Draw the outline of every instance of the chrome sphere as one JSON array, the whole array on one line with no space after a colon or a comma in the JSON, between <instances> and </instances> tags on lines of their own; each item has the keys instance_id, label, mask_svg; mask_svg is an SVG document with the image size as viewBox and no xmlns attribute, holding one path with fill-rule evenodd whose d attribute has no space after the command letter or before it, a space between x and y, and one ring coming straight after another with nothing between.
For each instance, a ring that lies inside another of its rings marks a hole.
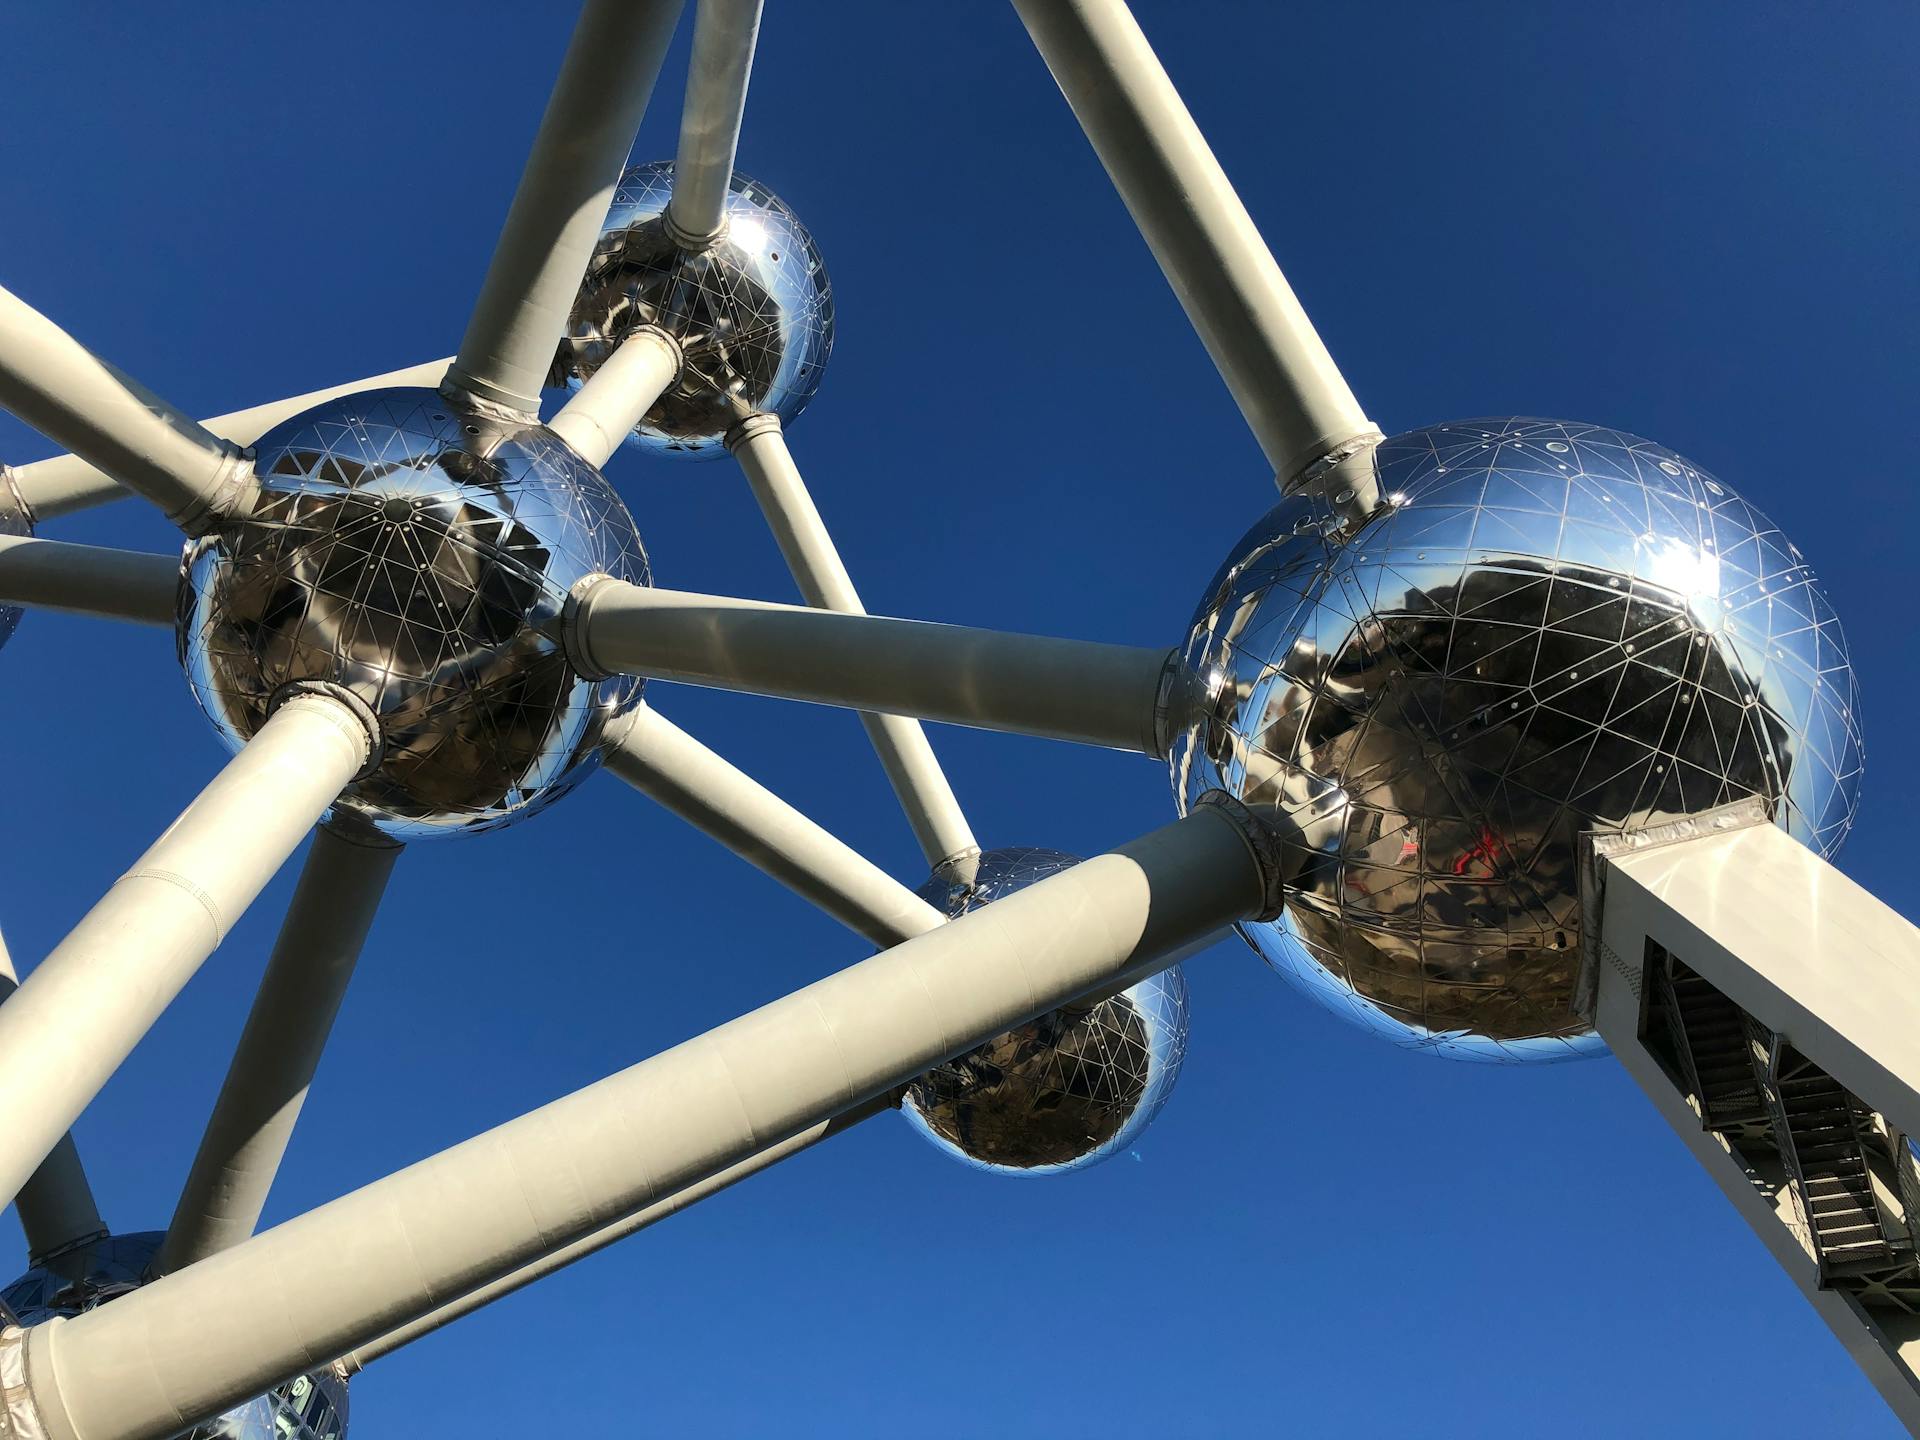
<instances>
[{"instance_id":1,"label":"chrome sphere","mask_svg":"<svg viewBox=\"0 0 1920 1440\"><path fill-rule=\"evenodd\" d=\"M811 236L789 208L757 182L735 171L726 201L726 235L698 254L681 250L665 231L664 217L672 188L672 164L662 161L625 170L557 354L550 383L579 387L632 329L645 323L662 329L680 343L684 358L683 370L629 439L642 451L708 457L720 453L727 430L752 413L769 412L788 424L805 409L819 385L833 340L834 310L827 272Z\"/></svg>"},{"instance_id":2,"label":"chrome sphere","mask_svg":"<svg viewBox=\"0 0 1920 1440\"><path fill-rule=\"evenodd\" d=\"M1577 855L1581 832L1626 833L1754 796L1766 800L1778 825L1823 856L1835 851L1854 818L1862 759L1856 685L1838 620L1798 550L1763 516L1711 475L1669 450L1617 430L1521 417L1445 424L1388 440L1376 451L1384 509L1348 539L1323 501L1295 496L1276 506L1237 546L1198 608L1185 653L1216 697L1210 714L1176 741L1170 762L1182 811L1213 789L1284 817L1294 884L1280 919L1240 930L1275 968L1329 1008L1401 1043L1456 1057L1499 1060L1561 1059L1604 1049L1574 1004L1582 956Z\"/></svg>"},{"instance_id":3,"label":"chrome sphere","mask_svg":"<svg viewBox=\"0 0 1920 1440\"><path fill-rule=\"evenodd\" d=\"M576 673L558 643L558 620L572 584L595 572L646 585L648 562L630 516L604 477L548 429L462 409L432 390L395 388L337 398L271 431L256 446L261 493L250 516L194 541L187 551L178 629L179 652L196 699L235 749L260 728L277 696L298 682L329 682L356 693L378 716L385 748L376 771L352 784L336 807L337 820L366 822L394 839L503 826L553 801L591 770L604 724L639 696L636 679L588 680Z\"/></svg>"},{"instance_id":4,"label":"chrome sphere","mask_svg":"<svg viewBox=\"0 0 1920 1440\"><path fill-rule=\"evenodd\" d=\"M140 1287L164 1237L158 1231L96 1239L53 1256L0 1290L0 1315L10 1308L21 1325L34 1325L55 1317L72 1318ZM223 1415L183 1433L174 1440L343 1440L349 1423L348 1384L342 1375L330 1368L297 1377Z\"/></svg>"},{"instance_id":5,"label":"chrome sphere","mask_svg":"<svg viewBox=\"0 0 1920 1440\"><path fill-rule=\"evenodd\" d=\"M928 1072L908 1086L901 1110L936 1147L975 1167L1000 1173L1035 1175L1084 1168L1130 1148L1164 1105L1179 1075L1188 1035L1188 990L1177 965L1091 1006L1062 1007ZM937 873L916 893L953 919L1078 864L1079 858L1046 849L1006 848L983 851L974 885L953 885Z\"/></svg>"},{"instance_id":6,"label":"chrome sphere","mask_svg":"<svg viewBox=\"0 0 1920 1440\"><path fill-rule=\"evenodd\" d=\"M30 537L33 532L30 513L18 493L6 466L0 464L0 537ZM4 645L17 627L22 612L19 606L0 606L0 645Z\"/></svg>"}]
</instances>

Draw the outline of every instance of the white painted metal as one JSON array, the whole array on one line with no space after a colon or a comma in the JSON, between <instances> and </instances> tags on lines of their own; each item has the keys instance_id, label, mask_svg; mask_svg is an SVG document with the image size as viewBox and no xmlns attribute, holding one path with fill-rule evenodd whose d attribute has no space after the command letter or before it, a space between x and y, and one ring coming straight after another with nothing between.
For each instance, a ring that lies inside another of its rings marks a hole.
<instances>
[{"instance_id":1,"label":"white painted metal","mask_svg":"<svg viewBox=\"0 0 1920 1440\"><path fill-rule=\"evenodd\" d=\"M24 1333L31 1401L50 1440L160 1440L306 1368L364 1345L466 1293L898 1086L935 1064L1077 996L1151 973L1190 940L1259 911L1267 903L1266 880L1238 823L1215 806L1184 819L813 984L664 1053L76 1318L46 1322Z\"/></svg>"},{"instance_id":2,"label":"white painted metal","mask_svg":"<svg viewBox=\"0 0 1920 1440\"><path fill-rule=\"evenodd\" d=\"M350 839L325 826L316 829L306 863L161 1249L152 1264L155 1274L167 1274L249 1238L257 1225L400 849L376 838Z\"/></svg>"},{"instance_id":3,"label":"white painted metal","mask_svg":"<svg viewBox=\"0 0 1920 1440\"><path fill-rule=\"evenodd\" d=\"M181 564L178 556L157 555L25 537L0 536L0 604L22 605L171 628L174 623Z\"/></svg>"},{"instance_id":4,"label":"white painted metal","mask_svg":"<svg viewBox=\"0 0 1920 1440\"><path fill-rule=\"evenodd\" d=\"M29 1262L37 1264L42 1258L69 1245L104 1234L106 1230L71 1132L63 1136L12 1199L27 1242ZM4 941L0 937L0 1002L4 1002L17 988L18 978Z\"/></svg>"},{"instance_id":5,"label":"white painted metal","mask_svg":"<svg viewBox=\"0 0 1920 1440\"><path fill-rule=\"evenodd\" d=\"M1362 410L1123 0L1014 0L1015 8L1260 443L1284 490L1333 457L1368 450L1381 434ZM1344 479L1343 488L1371 485L1369 469ZM1371 492L1359 496L1361 508L1371 508Z\"/></svg>"},{"instance_id":6,"label":"white painted metal","mask_svg":"<svg viewBox=\"0 0 1920 1440\"><path fill-rule=\"evenodd\" d=\"M446 377L447 389L529 415L537 413L541 391L680 13L682 0L586 0L457 356Z\"/></svg>"},{"instance_id":7,"label":"white painted metal","mask_svg":"<svg viewBox=\"0 0 1920 1440\"><path fill-rule=\"evenodd\" d=\"M1023 635L648 588L602 578L579 588L566 624L569 648L581 664L604 673L625 673L1164 755L1163 684L1173 659L1167 651Z\"/></svg>"},{"instance_id":8,"label":"white painted metal","mask_svg":"<svg viewBox=\"0 0 1920 1440\"><path fill-rule=\"evenodd\" d=\"M642 705L606 736L605 768L877 945L892 946L944 923L945 916L835 837L648 706Z\"/></svg>"},{"instance_id":9,"label":"white painted metal","mask_svg":"<svg viewBox=\"0 0 1920 1440\"><path fill-rule=\"evenodd\" d=\"M67 454L11 468L10 476L36 524L126 497L130 493L116 479L77 455ZM386 387L436 387L451 362L449 356L214 417L199 423L212 434L241 446L249 446L275 426L337 396Z\"/></svg>"},{"instance_id":10,"label":"white painted metal","mask_svg":"<svg viewBox=\"0 0 1920 1440\"><path fill-rule=\"evenodd\" d=\"M1612 1051L1908 1428L1920 1434L1920 1318L1868 1310L1851 1293L1822 1287L1812 1243L1781 1164L1737 1152L1704 1122L1642 1040L1647 940L1655 941L1903 1129L1913 1123L1920 1058L1920 931L1773 825L1761 824L1608 857L1600 866L1599 935L1587 937L1598 953L1595 1024Z\"/></svg>"},{"instance_id":11,"label":"white painted metal","mask_svg":"<svg viewBox=\"0 0 1920 1440\"><path fill-rule=\"evenodd\" d=\"M289 699L175 822L34 971L0 1010L0 1094L7 1097L8 1123L0 1133L0 1195L16 1193L345 785L368 760L370 737L360 717L331 696L300 694Z\"/></svg>"},{"instance_id":12,"label":"white painted metal","mask_svg":"<svg viewBox=\"0 0 1920 1440\"><path fill-rule=\"evenodd\" d=\"M867 613L793 459L777 416L762 413L751 417L729 432L727 443L747 477L798 587L810 606L851 614ZM944 868L963 884L972 882L979 846L919 721L905 716L862 712L861 719L930 865Z\"/></svg>"},{"instance_id":13,"label":"white painted metal","mask_svg":"<svg viewBox=\"0 0 1920 1440\"><path fill-rule=\"evenodd\" d=\"M680 372L683 357L679 345L668 335L654 326L640 326L628 335L593 375L551 420L550 427L596 468L604 466Z\"/></svg>"},{"instance_id":14,"label":"white painted metal","mask_svg":"<svg viewBox=\"0 0 1920 1440\"><path fill-rule=\"evenodd\" d=\"M703 249L725 233L725 201L735 159L761 17L762 0L699 0L696 12L687 89L674 168L674 186L664 221L668 232L687 249Z\"/></svg>"},{"instance_id":15,"label":"white painted metal","mask_svg":"<svg viewBox=\"0 0 1920 1440\"><path fill-rule=\"evenodd\" d=\"M542 1278L595 1253L737 1183L893 1107L891 1097L883 1097L808 1128L779 1143L766 1148L700 1182L685 1187L672 1194L465 1295L362 1346L341 1359L351 1374L376 1360Z\"/></svg>"},{"instance_id":16,"label":"white painted metal","mask_svg":"<svg viewBox=\"0 0 1920 1440\"><path fill-rule=\"evenodd\" d=\"M242 508L252 485L251 470L240 451L85 349L77 341L10 292L0 289L0 403L29 425L121 481L125 486L161 507L171 520L190 533L198 533L222 516Z\"/></svg>"}]
</instances>

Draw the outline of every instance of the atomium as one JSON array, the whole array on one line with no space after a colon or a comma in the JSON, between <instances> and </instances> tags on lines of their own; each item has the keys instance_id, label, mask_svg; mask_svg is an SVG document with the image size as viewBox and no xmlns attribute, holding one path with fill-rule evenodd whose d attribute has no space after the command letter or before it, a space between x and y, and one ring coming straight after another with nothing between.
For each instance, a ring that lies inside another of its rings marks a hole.
<instances>
[{"instance_id":1,"label":"atomium","mask_svg":"<svg viewBox=\"0 0 1920 1440\"><path fill-rule=\"evenodd\" d=\"M570 586L593 573L648 584L647 558L627 510L601 474L544 427L459 407L436 392L395 389L342 397L278 427L259 441L255 465L263 489L250 514L194 542L186 556L178 632L180 652L195 698L235 750L256 731L289 686L317 683L342 687L365 702L379 720L384 746L378 767L343 794L337 810L398 840L505 825L550 804L592 770L603 725L635 703L641 686L633 679L590 680L578 674L555 638Z\"/></svg>"},{"instance_id":2,"label":"atomium","mask_svg":"<svg viewBox=\"0 0 1920 1440\"><path fill-rule=\"evenodd\" d=\"M1855 815L1862 758L1856 685L1838 620L1798 549L1726 485L1672 451L1613 429L1547 420L1499 418L1432 427L1390 439L1375 451L1384 510L1351 534L1322 497L1285 498L1242 539L1201 600L1184 652L1215 700L1173 749L1171 776L1182 807L1219 788L1272 818L1294 848L1285 914L1240 932L1283 975L1331 1009L1399 1042L1453 1057L1505 1060L1570 1058L1603 1048L1573 1003L1583 952L1577 866L1581 832L1624 833L1757 796L1771 804L1776 823L1823 856L1835 852Z\"/></svg>"},{"instance_id":3,"label":"atomium","mask_svg":"<svg viewBox=\"0 0 1920 1440\"><path fill-rule=\"evenodd\" d=\"M140 1232L94 1239L46 1258L0 1290L0 1324L11 1310L15 1324L34 1325L53 1318L68 1318L107 1304L146 1283L148 1270L164 1238L163 1232ZM344 1440L349 1428L348 1382L331 1367L298 1376L228 1412L180 1434L175 1440Z\"/></svg>"},{"instance_id":4,"label":"atomium","mask_svg":"<svg viewBox=\"0 0 1920 1440\"><path fill-rule=\"evenodd\" d=\"M979 1168L1005 1174L1042 1175L1083 1168L1127 1150L1163 1108L1177 1080L1187 1043L1189 1006L1187 982L1176 965L1111 996L1050 1012L934 1069L906 1088L901 1112L940 1150ZM920 897L955 919L1080 863L1077 857L1045 849L1012 847L982 851L973 883L956 885L937 872L919 890Z\"/></svg>"},{"instance_id":5,"label":"atomium","mask_svg":"<svg viewBox=\"0 0 1920 1440\"><path fill-rule=\"evenodd\" d=\"M578 388L633 329L646 324L668 333L682 348L680 373L630 438L630 443L648 452L709 458L721 452L727 431L750 415L765 412L788 424L804 410L819 385L833 344L834 312L828 273L810 234L788 207L758 182L735 172L727 189L725 236L704 250L686 251L667 233L665 213L672 193L671 163L632 166L624 172L554 363L552 383Z\"/></svg>"}]
</instances>

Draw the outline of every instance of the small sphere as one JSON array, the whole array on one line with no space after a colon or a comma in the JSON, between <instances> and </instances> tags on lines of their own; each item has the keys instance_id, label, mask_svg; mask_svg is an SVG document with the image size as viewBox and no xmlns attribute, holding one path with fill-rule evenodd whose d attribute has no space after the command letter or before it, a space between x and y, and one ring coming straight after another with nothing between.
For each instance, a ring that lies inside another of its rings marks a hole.
<instances>
[{"instance_id":1,"label":"small sphere","mask_svg":"<svg viewBox=\"0 0 1920 1440\"><path fill-rule=\"evenodd\" d=\"M34 1325L53 1318L71 1318L139 1288L164 1237L160 1231L99 1238L51 1257L0 1290L0 1317L10 1308L20 1325ZM331 1367L297 1377L213 1420L182 1433L174 1440L345 1440L349 1420L348 1381Z\"/></svg>"},{"instance_id":2,"label":"small sphere","mask_svg":"<svg viewBox=\"0 0 1920 1440\"><path fill-rule=\"evenodd\" d=\"M556 357L550 383L578 389L634 327L655 325L679 342L685 359L681 373L628 440L642 451L709 458L722 452L725 434L739 421L755 413L773 413L786 425L804 410L818 388L833 342L834 312L828 275L812 237L789 208L759 183L735 171L729 184L724 238L694 254L681 249L666 232L664 217L672 189L672 163L633 165L624 172Z\"/></svg>"},{"instance_id":3,"label":"small sphere","mask_svg":"<svg viewBox=\"0 0 1920 1440\"><path fill-rule=\"evenodd\" d=\"M256 470L262 489L251 515L194 541L187 550L178 631L179 652L194 695L227 742L236 749L263 724L277 695L298 682L326 682L351 690L378 716L385 748L377 769L348 788L334 810L338 822L369 825L396 840L504 826L550 803L592 771L604 724L636 703L641 682L623 676L597 682L576 674L558 642L558 621L572 584L598 572L640 585L650 583L647 559L630 515L603 476L547 428L456 406L431 389L394 388L340 397L285 423L257 442Z\"/></svg>"},{"instance_id":4,"label":"small sphere","mask_svg":"<svg viewBox=\"0 0 1920 1440\"><path fill-rule=\"evenodd\" d=\"M5 466L0 465L0 537L31 537L33 529L28 508L20 497ZM0 646L4 645L16 629L22 613L21 607L0 605Z\"/></svg>"},{"instance_id":5,"label":"small sphere","mask_svg":"<svg viewBox=\"0 0 1920 1440\"><path fill-rule=\"evenodd\" d=\"M1064 1006L926 1073L907 1087L902 1112L937 1148L975 1167L999 1173L1035 1175L1085 1168L1130 1148L1164 1105L1179 1075L1188 1034L1188 990L1178 965L1089 1006ZM974 885L952 885L937 872L916 893L953 919L1078 864L1080 859L1056 851L1017 847L982 851Z\"/></svg>"},{"instance_id":6,"label":"small sphere","mask_svg":"<svg viewBox=\"0 0 1920 1440\"><path fill-rule=\"evenodd\" d=\"M1182 811L1213 789L1228 792L1298 837L1287 859L1292 885L1282 917L1240 931L1277 970L1332 1010L1398 1042L1457 1059L1560 1060L1605 1049L1576 1005L1583 962L1578 861L1581 833L1623 834L1759 796L1779 826L1824 857L1835 852L1855 815L1862 758L1856 682L1838 619L1797 547L1722 482L1674 452L1615 429L1516 417L1459 422L1388 439L1375 453L1385 507L1350 537L1321 498L1286 498L1245 535L1200 602L1184 653L1215 699L1208 714L1176 741L1169 763Z\"/></svg>"}]
</instances>

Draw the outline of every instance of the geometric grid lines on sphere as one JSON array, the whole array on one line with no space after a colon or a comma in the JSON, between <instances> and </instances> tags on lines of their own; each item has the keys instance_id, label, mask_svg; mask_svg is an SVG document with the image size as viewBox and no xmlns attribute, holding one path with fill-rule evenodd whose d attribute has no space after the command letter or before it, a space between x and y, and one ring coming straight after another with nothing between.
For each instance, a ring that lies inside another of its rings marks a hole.
<instances>
[{"instance_id":1,"label":"geometric grid lines on sphere","mask_svg":"<svg viewBox=\"0 0 1920 1440\"><path fill-rule=\"evenodd\" d=\"M258 442L255 468L261 488L250 512L189 545L179 609L178 647L194 696L236 751L264 722L276 697L298 682L325 682L350 689L377 714L384 746L379 767L344 791L332 814L341 824L368 824L397 840L497 827L526 816L562 795L593 769L605 723L637 701L641 682L624 676L596 682L576 674L557 638L569 587L595 572L646 586L649 564L630 515L604 477L545 426L458 407L434 390L397 387L340 397L279 426Z\"/></svg>"},{"instance_id":2,"label":"geometric grid lines on sphere","mask_svg":"<svg viewBox=\"0 0 1920 1440\"><path fill-rule=\"evenodd\" d=\"M1070 1005L1047 1013L923 1074L907 1088L901 1111L938 1149L976 1168L1002 1174L1041 1175L1088 1167L1131 1147L1164 1106L1177 1080L1187 1046L1189 1010L1187 983L1177 965L1089 1005ZM1053 850L1013 847L982 851L974 885L951 884L938 872L919 888L919 896L954 919L1074 866L1080 859Z\"/></svg>"},{"instance_id":3,"label":"geometric grid lines on sphere","mask_svg":"<svg viewBox=\"0 0 1920 1440\"><path fill-rule=\"evenodd\" d=\"M672 191L672 165L662 161L625 170L556 355L550 383L578 389L634 328L648 324L674 337L683 355L682 369L631 434L628 442L647 452L710 458L723 452L726 432L753 413L771 413L788 425L805 409L819 385L833 343L834 311L828 274L810 234L786 205L757 182L733 172L725 204L726 232L703 251L683 251L666 231L665 214Z\"/></svg>"},{"instance_id":4,"label":"geometric grid lines on sphere","mask_svg":"<svg viewBox=\"0 0 1920 1440\"><path fill-rule=\"evenodd\" d=\"M0 538L32 536L33 528L29 510L21 499L6 467L0 465ZM21 614L21 607L0 605L0 647L4 645L17 627Z\"/></svg>"},{"instance_id":5,"label":"geometric grid lines on sphere","mask_svg":"<svg viewBox=\"0 0 1920 1440\"><path fill-rule=\"evenodd\" d=\"M1350 536L1321 498L1287 497L1239 543L1198 607L1185 654L1213 698L1204 717L1177 739L1169 765L1182 810L1216 788L1275 818L1287 849L1288 897L1278 920L1241 925L1241 933L1276 969L1330 1009L1401 1043L1459 1058L1542 1061L1604 1050L1574 1005L1581 955L1578 860L1581 833L1622 834L1754 796L1767 802L1778 825L1825 858L1835 852L1856 813L1862 758L1857 687L1838 619L1796 546L1722 482L1667 449L1614 429L1516 417L1453 423L1393 437L1375 450L1384 509Z\"/></svg>"},{"instance_id":6,"label":"geometric grid lines on sphere","mask_svg":"<svg viewBox=\"0 0 1920 1440\"><path fill-rule=\"evenodd\" d=\"M141 1286L164 1237L159 1231L98 1238L51 1256L0 1291L0 1316L11 1308L21 1325L34 1325L56 1317L70 1318L113 1300ZM349 1415L347 1382L330 1367L296 1377L218 1417L182 1433L175 1440L345 1440Z\"/></svg>"}]
</instances>

